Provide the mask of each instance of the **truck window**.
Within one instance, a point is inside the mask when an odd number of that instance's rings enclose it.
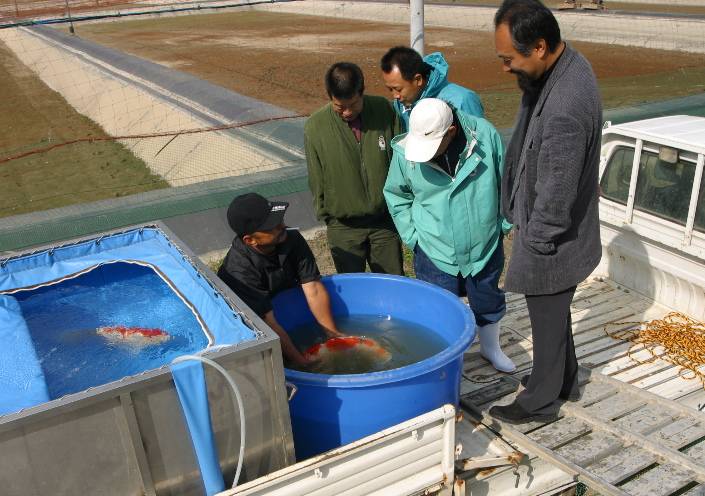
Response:
[[[634,156],[634,149],[626,147],[618,147],[611,156],[604,171],[600,184],[603,197],[625,205],[627,204],[632,167]]]
[[[681,159],[675,164],[669,163],[659,160],[658,153],[649,151],[643,150],[640,162],[636,188],[634,206],[635,210],[643,211],[685,225],[687,217],[695,170],[695,164]]]

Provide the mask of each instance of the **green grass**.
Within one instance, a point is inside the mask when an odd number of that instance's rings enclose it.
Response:
[[[151,172],[144,162],[118,142],[106,141],[71,145],[0,164],[0,217],[59,207],[84,202],[118,197],[169,186],[166,182]],[[4,98],[4,108],[0,115],[0,159],[39,149],[74,139],[86,137],[98,138],[107,136],[100,126],[74,110],[60,95],[49,88],[33,73],[14,57],[4,46],[0,46],[0,93]]]
[[[688,95],[705,92],[705,67],[683,67],[669,73],[652,74],[627,77],[608,78],[598,81],[603,101],[603,108],[614,108],[654,101],[666,100]]]
[[[667,100],[705,92],[705,67],[683,67],[673,72],[620,77],[609,77],[599,79],[598,83],[604,109],[611,109],[651,102]],[[490,91],[479,91],[488,119],[499,129],[508,128],[513,126],[520,99],[519,91],[510,86]]]

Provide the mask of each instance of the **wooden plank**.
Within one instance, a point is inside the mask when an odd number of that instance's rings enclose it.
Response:
[[[656,496],[669,495],[678,490],[686,486],[693,481],[693,476],[691,472],[672,465],[661,465],[624,484],[620,488],[631,494],[638,495],[651,495]]]
[[[473,394],[475,391],[492,384],[499,382],[499,377],[495,378],[497,379],[491,383],[482,383],[482,384],[470,381],[465,377],[461,375],[460,390],[460,397],[464,397]]]
[[[627,303],[620,300],[616,300],[602,305],[599,312],[590,312],[576,313],[572,314],[575,339],[579,338],[578,343],[585,343],[598,337],[608,336],[605,332],[605,326],[612,322],[623,321],[631,321],[637,319],[644,313],[649,311],[649,304],[645,302]],[[584,337],[580,334],[590,330],[600,331]],[[617,329],[628,328],[628,325],[618,326]],[[640,311],[638,315],[634,314],[636,310]]]
[[[699,485],[682,494],[681,496],[705,496],[705,485]]]
[[[626,351],[630,348],[627,344],[618,342],[606,336],[600,324],[573,336],[577,347],[576,352],[581,363],[584,363],[585,356],[598,351],[594,348],[601,348],[622,346],[619,353],[615,353],[619,356],[626,356]],[[511,357],[518,369],[525,369],[530,367],[532,360],[532,354],[533,347],[530,341],[520,341],[508,346],[503,345],[503,349],[507,355]],[[493,367],[483,360],[478,359],[470,363],[466,360],[464,371],[470,380],[475,376],[475,379],[480,382],[487,382],[490,375],[496,373]],[[589,341],[590,345],[579,347],[583,340]],[[614,353],[610,353],[610,360],[612,356]],[[593,365],[588,362],[587,366]]]
[[[641,471],[656,462],[656,456],[649,452],[638,447],[631,445],[604,458],[589,466],[589,471],[613,484],[616,484],[629,477]]]
[[[516,392],[518,388],[518,384],[512,381],[506,380],[500,380],[499,382],[492,384],[463,397],[463,399],[472,403],[480,409],[486,409],[485,405],[496,402],[499,399]]]
[[[617,389],[610,385],[598,382],[589,382],[583,389],[582,396],[577,404],[580,406],[586,406],[611,396],[617,394]]]
[[[705,481],[705,465],[693,459],[677,450],[653,441],[649,435],[655,429],[655,425],[659,419],[660,427],[668,426],[669,417],[658,419],[658,414],[654,414],[656,408],[652,408],[648,405],[640,410],[617,421],[605,423],[595,418],[582,408],[571,404],[564,404],[565,414],[574,416],[596,429],[603,430],[622,438],[627,442],[631,442],[652,453],[660,459],[664,459],[673,465],[677,465],[692,472],[697,477]],[[654,407],[682,412],[687,410],[676,404],[672,404],[666,400],[659,400]],[[620,426],[619,423],[625,419],[630,419],[626,426]],[[650,396],[648,393],[637,391],[642,396]],[[677,412],[676,417],[681,416]]]
[[[627,353],[630,347],[630,343],[622,343],[605,336],[593,344],[593,350],[587,349],[575,350],[578,355],[580,364],[601,373],[605,375],[609,375],[609,366],[614,361],[627,357]],[[637,346],[636,350],[640,349]]]
[[[691,458],[698,461],[702,464],[705,460],[705,440],[695,445],[685,450],[684,449],[684,453]]]
[[[597,313],[594,312],[590,315],[585,315],[579,320],[574,320],[573,323],[574,336],[576,341],[576,346],[580,346],[606,336],[605,327],[609,322],[628,320],[635,318],[632,308],[621,306],[620,302],[616,301],[607,306],[603,312]],[[646,304],[643,304],[644,311],[646,311]],[[586,331],[597,331],[587,334]]]
[[[595,296],[601,292],[612,291],[616,290],[611,285],[600,282],[594,281],[587,281],[578,285],[574,298],[574,301]],[[525,298],[523,294],[513,293],[507,293],[506,301],[507,303],[507,312],[508,314],[516,310],[524,310],[524,314],[526,307]]]
[[[622,440],[615,436],[608,433],[594,432],[585,435],[575,442],[567,444],[556,449],[556,453],[568,459],[577,465],[585,468],[592,464],[622,448],[623,444]]]
[[[508,375],[501,373],[495,371],[496,379],[491,381],[476,381],[472,375],[463,375],[461,379],[461,396],[472,394],[479,390],[497,383],[499,381]],[[515,377],[519,378],[523,375],[530,372],[530,368],[523,368],[517,370]]]
[[[625,297],[623,293],[612,294],[602,293],[601,295],[599,290],[591,290],[581,298],[576,295],[571,306],[571,314],[574,322],[578,322],[583,318],[594,318],[602,314],[602,311],[596,313],[595,309],[605,304],[614,303],[615,299],[619,298],[623,299],[620,306],[627,309],[634,305],[642,303],[630,297]],[[529,316],[525,304],[508,307],[508,311],[503,320],[506,324],[511,326],[520,332],[530,328]],[[628,315],[632,312],[628,312],[624,315]]]
[[[649,389],[662,384],[680,376],[680,367],[675,366],[667,362],[663,362],[668,366],[659,372],[655,373],[636,381],[632,381],[632,385],[641,389]],[[700,381],[692,381],[694,382],[701,386]],[[687,379],[681,379],[679,380],[687,381]]]
[[[611,363],[612,367],[623,365],[623,367],[614,371],[614,373],[607,373],[612,377],[623,382],[631,383],[662,371],[673,365],[659,358],[653,359],[649,351],[644,349],[640,351],[622,359],[623,363],[619,364]]]
[[[703,389],[702,383],[698,380],[688,380],[678,376],[670,380],[653,386],[648,388],[649,391],[655,394],[671,399],[677,398]]]
[[[705,389],[698,389],[698,390],[691,392],[679,397],[670,399],[678,402],[678,403],[689,407],[696,411],[700,412],[705,413]]]
[[[523,434],[517,431],[513,426],[499,423],[490,417],[486,416],[482,416],[483,422],[490,424],[495,429],[499,429],[500,433],[523,451],[537,454],[542,460],[547,461],[562,470],[571,477],[578,477],[587,484],[594,490],[604,495],[619,496],[630,496],[625,492],[612,486],[603,479],[591,473],[586,471],[558,454],[535,443]]]
[[[678,449],[699,439],[705,437],[705,425],[693,416],[692,418],[682,418],[678,419],[655,432],[651,433],[648,437],[653,441],[659,443],[674,449]]]
[[[529,438],[547,448],[554,449],[576,439],[585,434],[589,433],[592,429],[587,425],[578,419],[570,417],[564,417],[564,418],[546,425],[527,434]]]
[[[618,298],[623,298],[628,296],[624,293],[608,286],[607,288],[601,287],[591,287],[590,290],[580,294],[576,294],[571,303],[571,308],[576,311],[586,310],[590,311],[594,311],[599,307],[607,302],[612,301]]]
[[[626,431],[630,431],[645,435],[650,433],[673,421],[673,413],[668,411],[664,411],[663,407],[657,404],[649,404],[644,407],[619,419],[614,422],[616,426]]]
[[[608,297],[606,294],[600,301],[594,301],[593,305],[589,308],[581,308],[571,307],[571,315],[574,326],[583,322],[583,325],[592,325],[603,326],[610,321],[626,319],[631,320],[635,313],[635,308],[645,311],[651,306],[646,302],[633,301],[631,298]],[[507,315],[502,321],[522,334],[527,330],[530,330],[530,320],[526,308],[512,309],[512,313]]]
[[[676,416],[680,417],[693,415],[692,409],[675,402],[656,395],[649,391],[641,390],[630,385],[622,383],[608,376],[596,373],[591,374],[591,381],[605,383],[610,385],[621,391],[626,391],[632,394],[640,397],[651,403],[657,403],[663,408],[675,413]]]
[[[628,413],[642,408],[646,402],[622,392],[622,393],[613,395],[600,401],[596,402],[585,408],[587,412],[602,420],[609,421]]]
[[[641,345],[636,347],[631,355],[626,355],[618,359],[612,361],[607,365],[602,368],[601,373],[603,374],[612,376],[616,378],[616,375],[639,366],[660,365],[657,360],[642,365],[641,362],[646,362],[651,359],[652,356],[650,352]]]

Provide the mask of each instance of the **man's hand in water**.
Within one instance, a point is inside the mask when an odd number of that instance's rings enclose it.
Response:
[[[329,295],[325,287],[320,281],[317,280],[302,284],[302,289],[310,309],[314,317],[326,334],[328,338],[344,336],[337,329],[330,307]]]
[[[332,329],[324,328],[324,331],[328,339],[329,338],[343,337],[346,336],[346,335],[335,329]]]

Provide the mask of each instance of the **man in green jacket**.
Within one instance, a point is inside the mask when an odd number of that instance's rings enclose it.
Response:
[[[317,216],[326,224],[328,241],[337,272],[364,272],[367,262],[371,271],[403,275],[400,239],[389,214],[382,191],[392,155],[391,142],[399,130],[398,120],[389,102],[382,97],[364,95],[364,79],[361,69],[356,64],[341,62],[330,67],[325,76],[325,85],[330,102],[313,114],[305,124],[305,147],[310,187]]]
[[[500,192],[503,152],[500,135],[487,120],[452,109],[444,100],[425,98],[418,102],[411,113],[409,133],[395,138],[392,145],[394,153],[384,191],[387,204],[404,243],[415,251],[414,266],[417,278],[440,286],[458,295],[466,292],[478,326],[481,354],[500,372],[514,372],[515,366],[499,347],[500,321],[506,310],[504,292],[497,287],[504,260],[502,238],[511,227],[500,214]]]

